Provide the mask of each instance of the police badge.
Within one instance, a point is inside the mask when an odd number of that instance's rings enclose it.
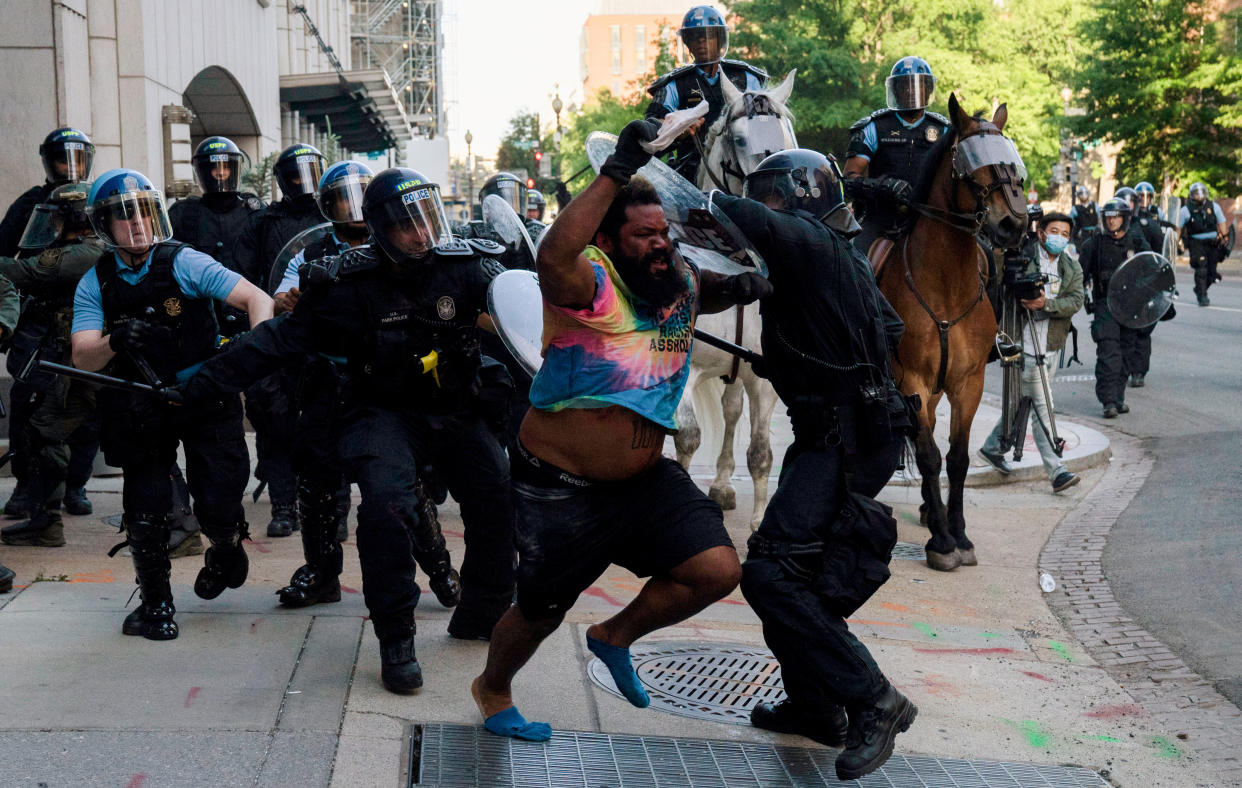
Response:
[[[940,135],[940,130],[933,125],[929,125],[925,131],[925,136],[928,142],[936,142]]]
[[[167,315],[174,318],[182,313],[182,307],[179,299],[175,297],[170,297],[163,302],[163,306]]]
[[[441,319],[446,321],[451,319],[456,315],[456,310],[454,300],[449,296],[441,296],[436,303],[437,314]]]

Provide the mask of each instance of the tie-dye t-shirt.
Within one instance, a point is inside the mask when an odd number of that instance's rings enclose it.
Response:
[[[692,269],[686,274],[690,285],[686,297],[655,315],[644,303],[635,301],[604,252],[590,245],[584,252],[594,268],[596,291],[590,308],[579,310],[557,306],[544,301],[543,365],[535,377],[530,393],[532,407],[552,411],[621,405],[668,429],[678,430],[675,414],[688,377],[697,297],[697,278]]]

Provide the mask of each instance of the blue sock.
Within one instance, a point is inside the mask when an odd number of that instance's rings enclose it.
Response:
[[[528,722],[518,711],[514,705],[487,718],[484,723],[485,728],[492,733],[501,736],[536,742],[547,742],[551,737],[551,728],[549,724],[540,722]]]
[[[606,644],[587,635],[587,643],[589,650],[605,663],[619,691],[637,708],[647,708],[650,704],[650,698],[642,687],[632,665],[630,649]]]

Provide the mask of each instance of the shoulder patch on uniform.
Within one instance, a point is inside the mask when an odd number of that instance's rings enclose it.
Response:
[[[849,132],[853,133],[862,129],[870,123],[894,111],[887,108],[883,108],[872,113],[858,120],[849,128]]]
[[[678,68],[661,76],[647,88],[647,92],[654,97],[658,91],[662,89],[673,80],[696,67],[693,65],[686,65]]]
[[[768,72],[760,67],[751,64],[744,61],[728,59],[722,59],[720,62],[722,66],[731,66],[748,72],[754,75],[762,81],[766,81],[770,76]]]
[[[339,266],[338,275],[343,277],[373,269],[379,265],[379,258],[367,245],[349,250],[341,254],[338,261]],[[326,267],[331,267],[327,260],[330,258],[324,258],[319,262]]]
[[[947,127],[951,125],[950,120],[944,116],[929,110],[925,110],[926,115]]]
[[[256,195],[248,193],[241,194],[241,196],[244,203],[248,210],[252,212],[256,212],[261,210],[265,207],[265,203]]]
[[[505,250],[504,246],[494,241],[483,238],[471,238],[466,241],[469,246],[478,254],[486,256],[497,256],[503,254]]]
[[[486,276],[489,281],[507,270],[503,264],[497,259],[493,257],[484,257],[481,261],[482,268]]]
[[[452,238],[447,241],[435,247],[435,254],[444,257],[467,257],[476,255],[470,243],[478,239],[468,239]]]

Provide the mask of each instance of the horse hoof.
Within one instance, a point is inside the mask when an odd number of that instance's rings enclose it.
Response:
[[[964,549],[959,548],[957,552],[960,557],[962,566],[977,566],[978,563],[974,548]]]
[[[725,511],[730,511],[736,508],[736,491],[731,487],[726,487],[722,488],[710,488],[708,495],[709,499],[715,502]]]
[[[926,550],[926,561],[928,566],[934,570],[946,572],[954,570],[962,565],[963,561],[962,557],[957,550],[946,554],[938,553],[931,550]]]

